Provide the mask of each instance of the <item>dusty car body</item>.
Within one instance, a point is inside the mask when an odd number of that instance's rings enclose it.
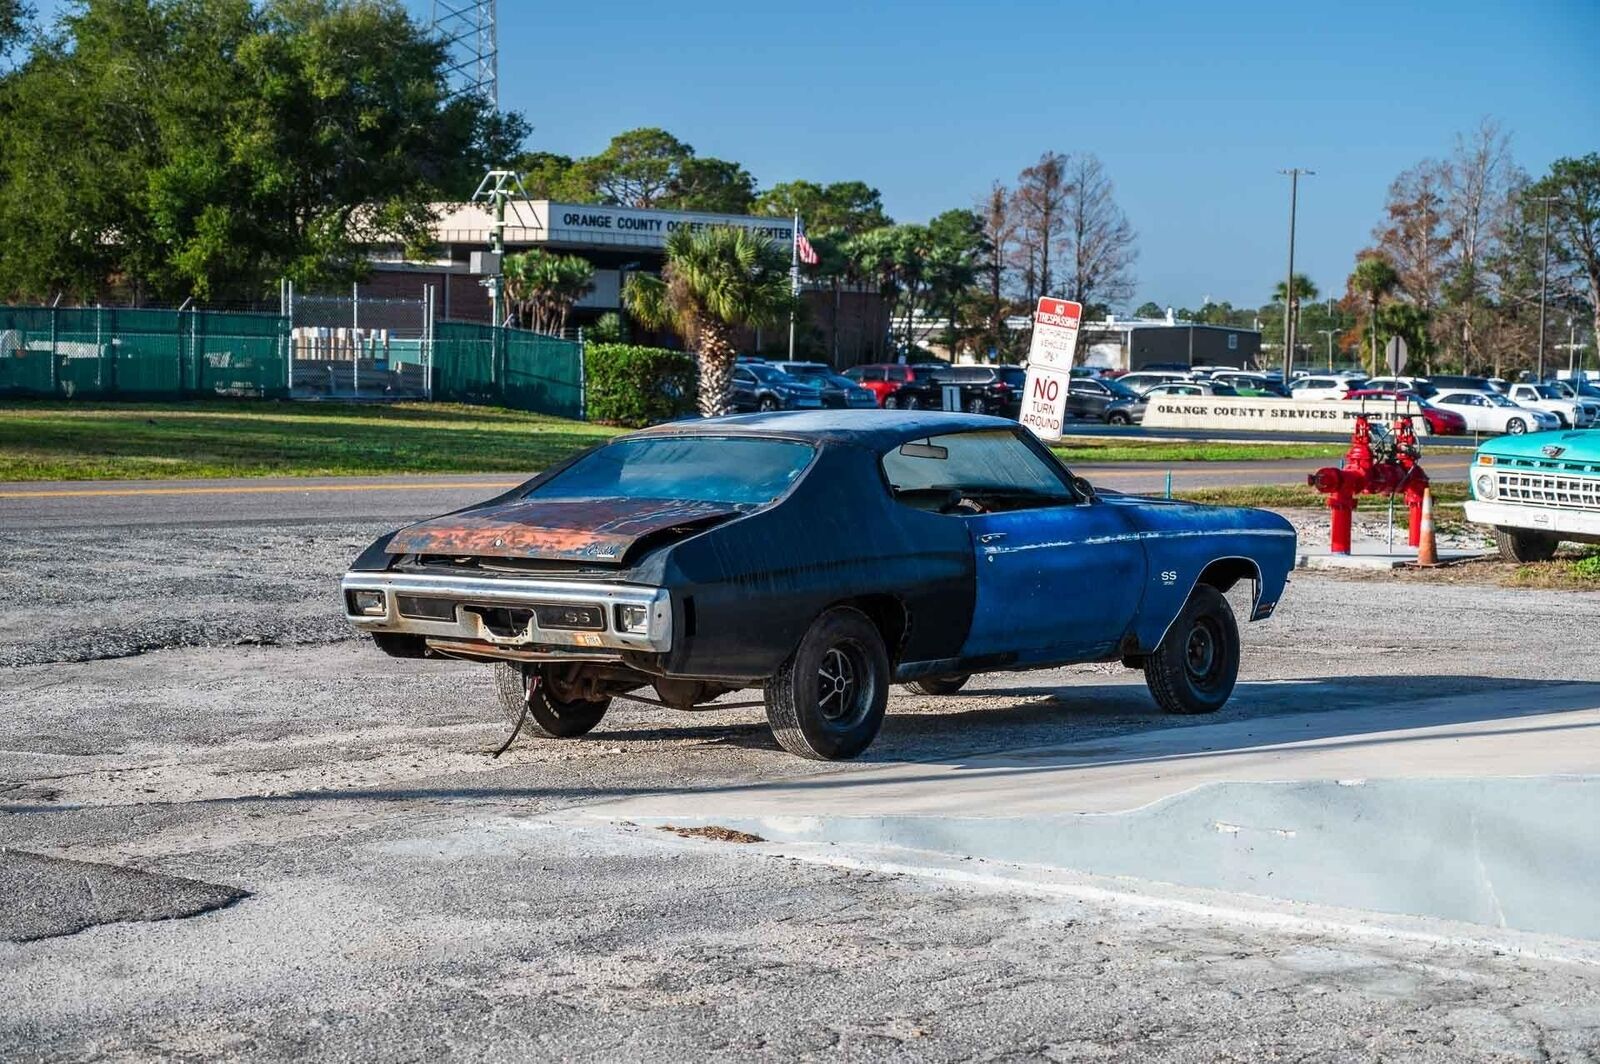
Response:
[[[891,682],[911,683],[926,694],[954,691],[973,673],[1110,659],[1144,669],[1159,703],[1176,712],[1210,712],[1228,699],[1237,669],[1237,629],[1222,593],[1242,579],[1255,582],[1251,620],[1272,614],[1294,558],[1293,527],[1272,513],[1097,492],[1016,423],[992,417],[928,412],[843,410],[742,416],[669,424],[617,438],[489,501],[382,536],[360,555],[342,581],[347,618],[392,655],[438,655],[499,663],[508,710],[521,699],[548,734],[578,734],[597,723],[611,697],[652,687],[661,703],[687,710],[735,689],[761,685],[774,731],[787,749],[810,757],[854,757],[876,734]]]

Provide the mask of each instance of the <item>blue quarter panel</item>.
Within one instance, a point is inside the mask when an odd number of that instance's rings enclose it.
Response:
[[[1127,514],[1138,531],[1149,563],[1142,604],[1134,629],[1140,651],[1152,650],[1160,641],[1208,566],[1236,559],[1248,561],[1258,582],[1251,621],[1272,615],[1295,561],[1296,533],[1287,519],[1265,510],[1210,506],[1136,496],[1108,495],[1107,504]]]

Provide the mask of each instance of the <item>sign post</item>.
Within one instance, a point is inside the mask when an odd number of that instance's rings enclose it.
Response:
[[[1070,376],[1082,313],[1081,304],[1047,297],[1039,300],[1035,314],[1019,421],[1042,439],[1053,441],[1061,438],[1070,381]]]

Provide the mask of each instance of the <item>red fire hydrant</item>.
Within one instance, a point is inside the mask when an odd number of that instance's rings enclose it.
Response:
[[[1419,462],[1420,449],[1407,417],[1396,418],[1390,436],[1381,439],[1379,450],[1374,452],[1371,427],[1366,415],[1357,417],[1349,448],[1344,457],[1343,468],[1325,467],[1308,476],[1308,484],[1327,496],[1332,519],[1331,553],[1350,554],[1352,518],[1358,503],[1356,496],[1360,494],[1394,494],[1403,489],[1410,517],[1409,542],[1414,548],[1419,542],[1422,500],[1429,481]]]

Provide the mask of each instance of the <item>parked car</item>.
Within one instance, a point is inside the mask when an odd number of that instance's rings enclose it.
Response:
[[[1308,374],[1292,380],[1290,386],[1292,398],[1298,400],[1335,400],[1342,399],[1351,391],[1361,386],[1354,378],[1336,374]]]
[[[1500,555],[1508,561],[1533,562],[1550,560],[1561,542],[1600,543],[1600,439],[1600,433],[1568,432],[1557,435],[1497,439],[1479,446],[1469,479],[1470,498],[1465,505],[1466,520],[1493,527]]]
[[[1555,415],[1516,404],[1506,397],[1495,392],[1472,389],[1441,389],[1430,401],[1443,408],[1458,413],[1466,420],[1468,430],[1475,432],[1505,433],[1519,435],[1532,431],[1554,430],[1560,426]]]
[[[1200,396],[1204,395],[1231,396],[1238,394],[1232,388],[1215,382],[1200,380],[1188,380],[1159,384],[1132,398],[1113,402],[1106,410],[1105,418],[1108,423],[1116,425],[1141,424],[1149,403],[1163,396]]]
[[[1596,421],[1600,421],[1600,389],[1586,379],[1579,378],[1571,380],[1557,380],[1549,382],[1549,386],[1555,388],[1563,397],[1579,401],[1589,408]]]
[[[1465,375],[1432,375],[1427,378],[1430,384],[1437,390],[1460,390],[1493,391],[1488,377]]]
[[[1026,373],[1020,366],[955,365],[920,374],[917,379],[904,385],[896,395],[900,405],[907,409],[937,410],[943,407],[943,386],[949,384],[959,386],[961,409],[972,414],[994,414],[1015,418],[1020,412]]]
[[[1186,371],[1142,370],[1122,375],[1116,379],[1122,386],[1136,393],[1142,394],[1150,388],[1160,384],[1193,379],[1192,374]]]
[[[1408,392],[1427,398],[1439,389],[1432,384],[1428,378],[1413,376],[1387,376],[1370,378],[1362,384],[1363,389]]]
[[[1289,398],[1290,392],[1277,380],[1258,373],[1248,373],[1234,370],[1214,373],[1211,377],[1212,381],[1232,387],[1241,397],[1264,397]]]
[[[874,408],[878,406],[877,398],[872,392],[860,386],[856,382],[837,373],[824,363],[776,361],[771,364],[779,370],[808,383],[819,386],[823,406],[827,408]]]
[[[818,408],[823,405],[820,387],[787,374],[765,362],[737,362],[733,370],[732,405],[737,412],[769,411]]]
[[[1139,395],[1115,379],[1088,379],[1074,378],[1069,381],[1068,396],[1064,411],[1068,417],[1089,418],[1096,420],[1105,420],[1107,411],[1113,403],[1123,400],[1139,400]]]
[[[575,738],[598,726],[615,698],[647,688],[666,707],[689,710],[742,687],[760,687],[772,731],[783,748],[807,758],[842,759],[861,754],[879,731],[891,682],[902,682],[925,694],[953,694],[977,671],[1027,671],[1075,662],[1114,661],[1142,670],[1157,705],[1172,713],[1211,713],[1228,702],[1241,660],[1238,627],[1225,593],[1239,581],[1253,582],[1252,621],[1274,613],[1295,558],[1295,529],[1278,514],[1095,491],[1022,426],[995,418],[931,412],[818,411],[672,423],[614,438],[488,502],[385,534],[360,553],[341,583],[346,619],[389,655],[478,661],[493,664],[502,711],[552,737]]]
[[[1444,409],[1428,401],[1416,392],[1390,388],[1364,388],[1346,393],[1346,400],[1360,400],[1374,402],[1377,413],[1384,413],[1382,403],[1407,402],[1414,403],[1420,410],[1427,426],[1428,432],[1435,435],[1461,435],[1467,431],[1466,419],[1458,412]]]
[[[900,405],[895,395],[901,386],[916,379],[919,372],[912,367],[896,363],[859,365],[845,371],[845,376],[873,393],[880,407],[892,409]]]
[[[1541,410],[1556,415],[1564,428],[1586,428],[1594,425],[1596,414],[1600,408],[1562,394],[1560,390],[1549,384],[1518,383],[1509,385],[1507,397],[1517,404]]]

